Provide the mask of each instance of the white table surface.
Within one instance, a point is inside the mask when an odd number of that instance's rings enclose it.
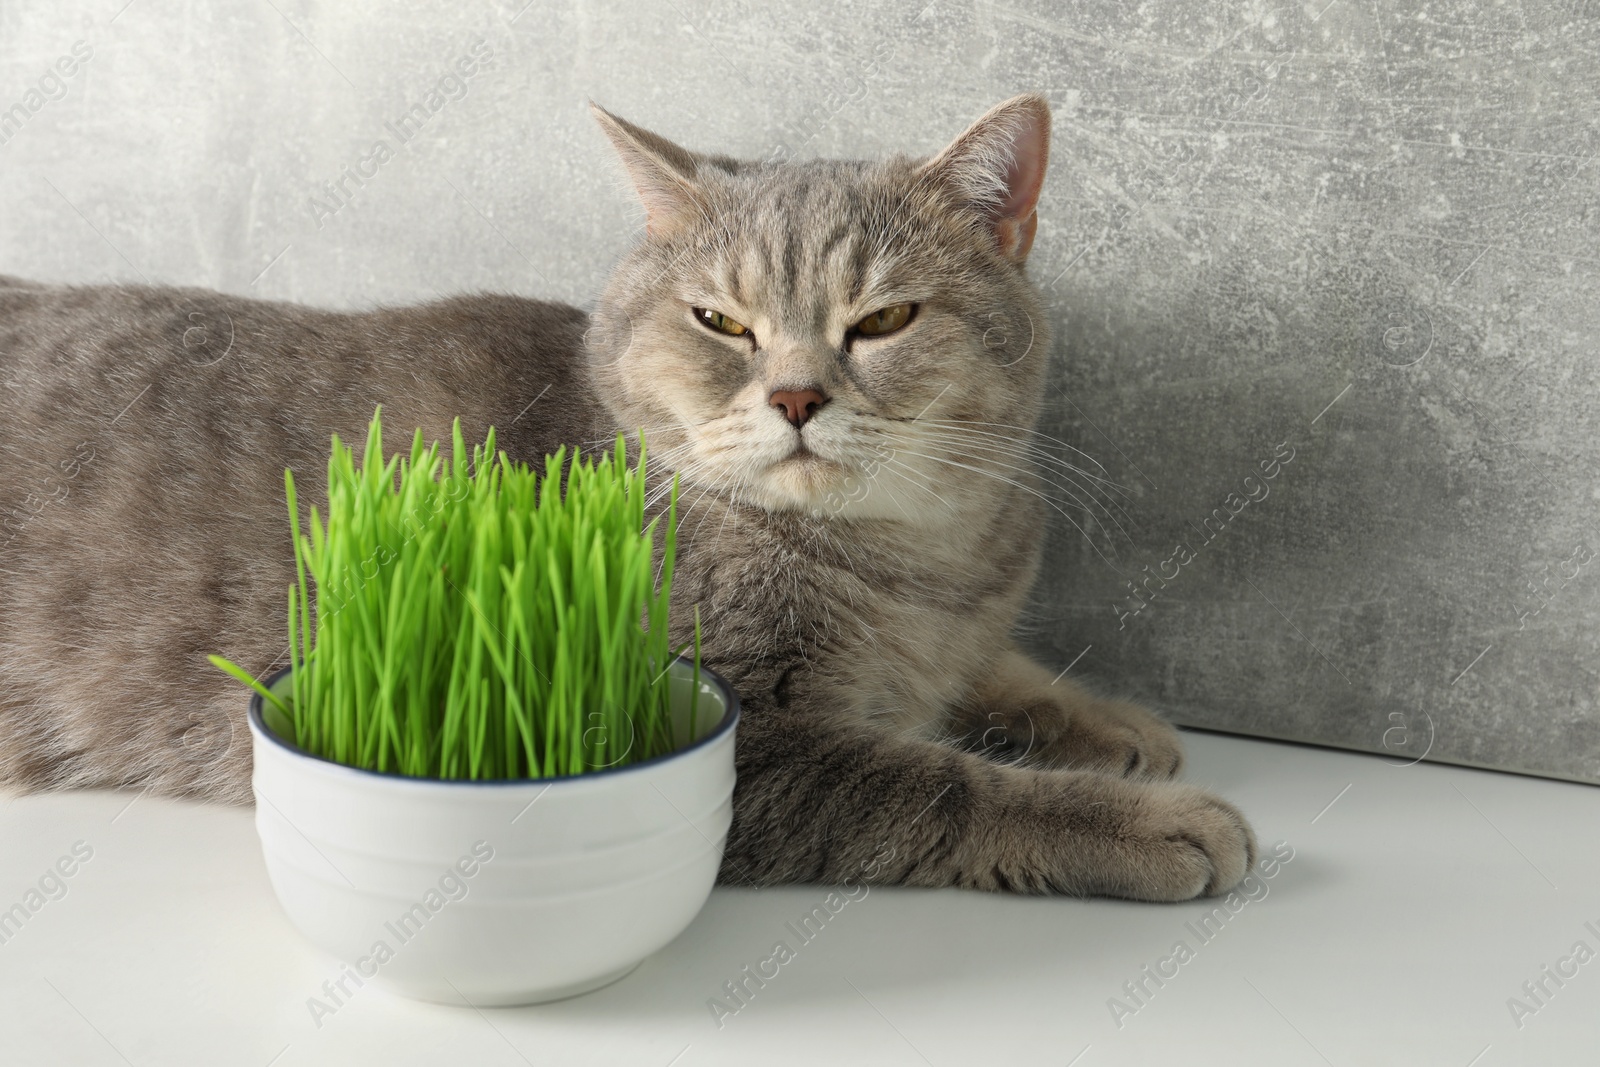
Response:
[[[1218,901],[1159,906],[1106,900],[1024,899],[968,892],[875,889],[843,908],[811,942],[799,945],[785,927],[820,903],[826,889],[718,890],[688,932],[621,982],[590,995],[535,1008],[478,1010],[407,1002],[367,985],[317,1024],[307,1003],[341,967],[302,941],[276,908],[248,811],[112,793],[63,794],[0,800],[0,910],[18,901],[79,841],[94,853],[0,950],[0,1064],[279,1067],[319,1064],[628,1065],[687,1067],[716,1064],[1057,1065],[1167,1064],[1414,1065],[1600,1064],[1600,956],[1581,965],[1570,956],[1578,940],[1599,951],[1600,879],[1600,788],[1292,745],[1188,732],[1188,780],[1215,787],[1249,813],[1265,847],[1284,840],[1295,855],[1204,944],[1191,929]],[[778,939],[796,946],[796,957],[719,1028],[707,1003],[745,966],[765,959]],[[1139,1005],[1122,990],[1183,940],[1192,955]],[[1577,973],[1533,1002],[1521,988],[1566,957]],[[1538,1009],[1514,1021],[1509,997]],[[1111,997],[1137,1010],[1114,1018]]]

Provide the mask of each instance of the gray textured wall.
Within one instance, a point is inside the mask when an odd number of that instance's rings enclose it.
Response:
[[[688,144],[739,154],[868,154],[936,149],[991,103],[1021,90],[1046,91],[1057,109],[1055,148],[1031,270],[1047,292],[1057,333],[1047,447],[1108,480],[1063,491],[1030,639],[1061,665],[1147,698],[1188,723],[1372,749],[1401,764],[1421,755],[1600,781],[1600,715],[1595,706],[1597,589],[1594,458],[1596,300],[1600,3],[1490,4],[1465,0],[1085,3],[820,3],[810,10],[770,1],[323,3],[307,0],[0,2],[0,163],[0,271],[53,280],[149,279],[336,306],[412,301],[464,289],[500,288],[587,304],[641,216],[582,105],[586,96]],[[426,120],[392,127],[416,103]]]

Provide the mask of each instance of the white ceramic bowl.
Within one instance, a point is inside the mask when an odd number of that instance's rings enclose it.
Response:
[[[479,1006],[527,1004],[574,995],[617,981],[686,928],[710,895],[731,820],[737,696],[722,678],[702,668],[695,741],[672,754],[636,764],[572,777],[479,782],[441,781],[354,769],[306,753],[267,727],[259,694],[250,703],[256,822],[274,892],[293,923],[309,940],[343,960],[347,994],[369,981],[418,999]],[[693,678],[686,661],[672,665],[673,710],[686,732]],[[287,669],[267,681],[275,693],[287,691]],[[268,719],[287,727],[269,705]]]

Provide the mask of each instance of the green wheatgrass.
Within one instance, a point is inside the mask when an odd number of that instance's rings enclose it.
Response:
[[[363,463],[334,435],[328,469],[327,520],[311,508],[309,537],[301,532],[293,475],[284,471],[297,579],[288,590],[288,634],[294,670],[285,700],[236,665],[214,654],[210,662],[254,688],[292,723],[294,744],[306,752],[358,768],[440,779],[498,779],[563,776],[625,765],[672,752],[694,736],[700,673],[700,631],[696,613],[688,737],[675,736],[666,666],[676,657],[668,638],[668,611],[675,556],[677,482],[672,485],[658,584],[653,578],[652,551],[658,518],[645,527],[646,453],[641,435],[638,467],[627,468],[625,440],[619,433],[614,452],[592,461],[563,449],[545,459],[543,475],[495,450],[495,430],[468,454],[456,419],[448,466],[417,429],[409,457],[383,458],[380,406],[370,423]]]

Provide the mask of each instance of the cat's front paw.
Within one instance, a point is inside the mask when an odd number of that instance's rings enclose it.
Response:
[[[1000,657],[991,676],[981,681],[967,701],[953,709],[958,743],[993,760],[1040,768],[1091,770],[1124,778],[1165,780],[1178,774],[1183,762],[1182,746],[1175,728],[1142,707],[1127,701],[1103,698],[1060,674],[1054,675],[1014,650]]]
[[[1059,765],[1075,769],[1095,770],[1128,778],[1169,779],[1177,775],[1183,764],[1182,746],[1177,732],[1172,726],[1138,705],[1120,700],[1097,700],[1067,709],[1064,722],[1057,737],[1052,739],[1053,757]]]
[[[1174,783],[1152,783],[1136,803],[1132,831],[1118,847],[1127,850],[1116,865],[1120,876],[1102,890],[1114,895],[1149,901],[1182,901],[1205,895],[1220,895],[1236,887],[1251,870],[1257,857],[1257,843],[1252,828],[1236,807],[1203,789]]]
[[[1038,767],[1095,771],[1123,778],[1163,780],[1176,776],[1184,762],[1181,742],[1175,728],[1134,703],[1094,698],[1072,693],[1021,702],[1004,712],[989,711],[981,735],[973,728],[967,739],[968,746],[991,759]]]

